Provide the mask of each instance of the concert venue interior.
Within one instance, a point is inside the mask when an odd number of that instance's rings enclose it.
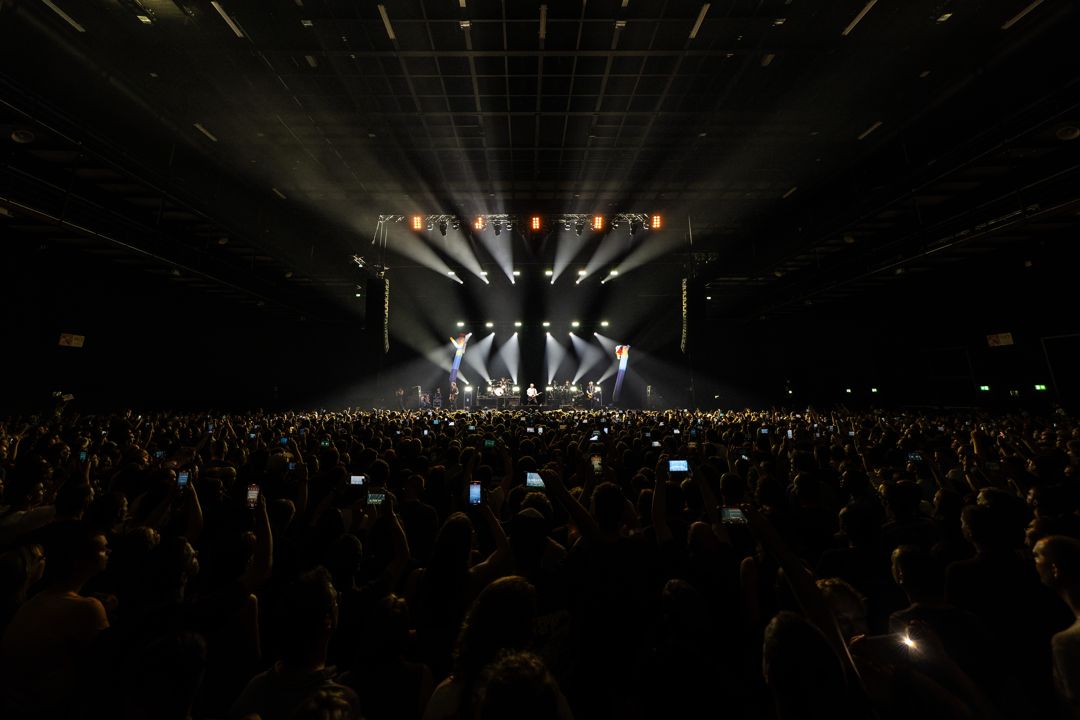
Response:
[[[1063,0],[0,0],[0,718],[521,719],[683,718],[1080,718],[1080,324],[1077,301],[1080,219],[1080,1]]]

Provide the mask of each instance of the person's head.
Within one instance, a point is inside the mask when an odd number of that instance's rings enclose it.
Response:
[[[274,625],[279,637],[278,646],[282,662],[287,666],[304,667],[324,663],[326,647],[338,621],[337,594],[328,571],[320,566],[301,575],[289,583],[283,590]]]
[[[858,635],[865,635],[868,631],[867,607],[866,598],[848,583],[841,578],[822,578],[816,582],[817,586],[836,619],[845,640],[849,640]]]
[[[200,635],[186,633],[170,634],[154,639],[127,658],[124,676],[129,679],[130,685],[123,694],[127,717],[151,717],[163,720],[185,720],[189,718],[204,677],[206,666],[206,643]]]
[[[838,518],[840,531],[852,547],[866,547],[874,544],[877,539],[880,528],[872,510],[864,505],[849,505],[841,509]]]
[[[535,589],[525,578],[518,576],[508,576],[495,581],[482,590],[470,609],[462,625],[455,650],[455,673],[468,683],[468,678],[475,678],[485,665],[493,661],[501,650],[521,650],[530,648],[534,637],[534,622],[537,610]]]
[[[54,526],[54,532],[50,535],[46,549],[48,560],[44,576],[45,581],[53,586],[77,591],[88,581],[106,568],[110,551],[106,537],[86,524],[80,523],[62,523]]]
[[[843,669],[839,659],[820,630],[794,612],[782,611],[772,619],[765,630],[763,653],[763,677],[772,694],[780,720],[796,718],[818,719],[824,717],[844,717],[844,713],[837,713],[847,693]]]
[[[151,593],[158,598],[170,600],[182,598],[189,581],[198,574],[200,568],[197,552],[183,536],[165,536],[150,553],[146,565],[147,579],[151,584]]]
[[[893,520],[900,521],[911,520],[917,516],[921,497],[921,489],[916,482],[908,480],[901,481],[885,485],[883,492],[886,509]]]
[[[982,504],[965,506],[961,515],[961,525],[964,536],[979,552],[1005,552],[1017,545],[1012,537],[1013,531],[1008,517],[998,508]]]
[[[463,513],[453,513],[443,524],[436,537],[429,568],[434,572],[458,574],[467,571],[474,542],[474,530],[471,520]]]
[[[55,502],[56,514],[59,519],[81,520],[90,507],[94,497],[94,491],[89,485],[73,482],[67,482],[58,490]]]
[[[560,693],[556,682],[539,657],[527,651],[504,652],[483,670],[478,687],[478,704],[476,716],[478,720],[558,720],[561,716],[559,698]]]
[[[320,689],[308,697],[295,708],[289,716],[289,720],[360,720],[361,716],[354,704],[349,690],[342,687]]]
[[[928,552],[916,545],[902,545],[893,551],[891,557],[892,578],[912,602],[935,599],[942,597],[944,579],[941,566]]]
[[[1052,535],[1041,540],[1035,545],[1034,554],[1035,566],[1041,580],[1044,584],[1065,596],[1080,601],[1080,540],[1060,535]]]
[[[593,514],[601,531],[610,534],[618,532],[625,507],[625,499],[619,486],[610,482],[602,482],[595,487],[592,498],[593,508]]]
[[[46,562],[43,546],[35,544],[30,544],[17,547],[0,555],[0,613],[11,613],[26,599],[28,590],[42,577]],[[0,615],[0,621],[10,619],[10,614],[6,616]]]

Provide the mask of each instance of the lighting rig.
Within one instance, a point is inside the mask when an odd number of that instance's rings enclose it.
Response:
[[[380,227],[390,223],[406,223],[413,232],[429,232],[437,230],[445,237],[447,229],[457,230],[467,226],[475,234],[491,229],[497,237],[505,230],[518,229],[524,233],[545,234],[559,228],[568,232],[573,230],[580,238],[587,230],[595,234],[626,227],[631,236],[648,230],[657,231],[663,228],[662,216],[657,213],[617,213],[612,215],[581,213],[566,213],[550,215],[534,215],[522,216],[504,213],[475,215],[466,219],[454,214],[441,213],[422,215],[418,214],[409,216],[391,214],[378,216]]]

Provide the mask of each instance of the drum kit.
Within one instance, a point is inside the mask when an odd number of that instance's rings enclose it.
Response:
[[[480,401],[488,401],[484,404],[492,405],[496,407],[506,407],[517,406],[520,402],[520,387],[515,385],[511,379],[507,378],[492,379],[486,389],[487,391],[485,395],[481,396]]]

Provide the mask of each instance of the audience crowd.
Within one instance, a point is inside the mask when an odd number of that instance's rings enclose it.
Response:
[[[752,411],[344,412],[80,415],[70,402],[53,410],[0,423],[0,718],[152,718],[589,720],[595,718],[1078,718],[1080,712],[1080,427],[1062,413],[1048,418],[963,411]]]

